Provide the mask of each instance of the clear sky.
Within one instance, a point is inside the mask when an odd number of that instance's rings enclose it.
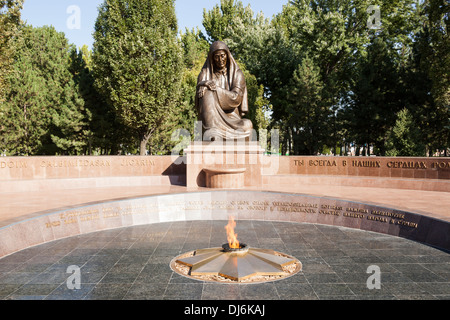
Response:
[[[104,0],[25,0],[24,8],[22,12],[22,19],[33,26],[38,27],[45,25],[53,25],[57,30],[65,33],[70,42],[79,47],[85,44],[92,48],[93,42],[92,35],[96,18],[98,13],[97,8]],[[179,28],[184,31],[186,27],[190,29],[197,27],[202,27],[203,8],[210,10],[221,0],[176,0],[176,11],[178,19]],[[262,11],[265,17],[271,17],[275,14],[279,13],[288,0],[241,0],[244,6],[250,5],[255,14]]]

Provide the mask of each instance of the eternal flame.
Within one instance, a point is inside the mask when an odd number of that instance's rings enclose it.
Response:
[[[247,88],[244,74],[237,64],[228,47],[225,43],[218,41],[211,45],[210,51],[207,59],[198,78],[196,101],[196,105],[203,128],[203,136],[206,141],[247,139],[251,137],[253,126],[251,121],[243,118],[248,112],[248,107]]]

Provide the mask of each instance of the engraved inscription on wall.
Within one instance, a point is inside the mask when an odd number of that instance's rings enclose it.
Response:
[[[103,159],[86,157],[85,159],[66,158],[58,157],[47,157],[37,161],[33,159],[22,158],[19,160],[14,159],[0,160],[0,170],[29,169],[36,166],[42,168],[84,168],[91,167],[89,168],[114,167],[150,167],[156,165],[156,161],[152,159],[130,157],[130,158],[125,157],[119,158],[109,158]],[[118,161],[113,161],[117,159]]]
[[[450,169],[450,161],[446,160],[442,161],[422,161],[418,160],[410,161],[406,161],[394,160],[388,161],[383,164],[382,161],[376,160],[356,160],[342,159],[338,160],[332,159],[315,159],[307,160],[301,159],[303,160],[293,160],[294,166],[299,167],[342,167],[365,168],[373,168],[404,169],[422,170],[431,169]]]
[[[163,204],[153,203],[138,204],[140,205],[130,204],[121,206],[114,204],[76,210],[70,210],[60,214],[53,221],[46,223],[46,228],[52,228],[75,223],[89,223],[101,219],[120,218],[126,216],[141,215],[158,213],[167,214],[173,214],[180,212],[215,210],[226,210],[239,215],[239,212],[257,212],[269,215],[276,212],[295,215],[300,214],[307,215],[311,215],[343,217],[347,219],[364,219],[385,224],[392,224],[415,229],[418,228],[418,224],[408,220],[406,214],[387,210],[354,207],[354,206],[319,204],[306,201],[301,202],[295,201],[242,200],[238,201],[195,201],[173,200]]]

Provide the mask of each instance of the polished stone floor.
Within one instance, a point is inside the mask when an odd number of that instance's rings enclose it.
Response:
[[[169,267],[171,260],[180,254],[197,249],[221,246],[226,240],[225,229],[226,221],[201,221],[160,224],[127,228],[101,232],[57,241],[25,250],[0,260],[0,299],[9,300],[27,299],[32,300],[54,299],[61,300],[156,300],[299,300],[330,300],[347,299],[370,300],[374,299],[407,300],[450,299],[450,254],[445,252],[403,239],[362,231],[320,225],[253,221],[238,221],[237,231],[240,240],[253,247],[273,249],[297,257],[303,264],[303,271],[288,279],[262,284],[223,284],[200,282],[176,274]],[[368,290],[367,283],[371,275],[366,272],[370,266],[377,266],[381,272],[381,289]],[[71,265],[80,269],[80,290],[68,289],[74,274],[66,272]]]

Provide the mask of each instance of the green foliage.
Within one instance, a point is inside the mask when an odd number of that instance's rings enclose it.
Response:
[[[86,141],[86,152],[90,155],[95,154],[99,155],[108,154],[115,154],[125,151],[120,146],[132,144],[130,131],[123,128],[118,120],[114,111],[105,101],[96,89],[94,85],[94,78],[92,70],[92,50],[91,52],[86,45],[77,51],[72,51],[71,61],[72,59],[71,71],[81,96],[85,103],[84,108],[89,125],[88,127],[84,127],[84,133]]]
[[[425,51],[426,58],[430,60],[429,67],[429,75],[433,84],[431,92],[438,106],[450,106],[450,37],[449,33],[450,17],[450,2],[443,0],[426,0],[424,6],[424,30],[423,34],[428,34],[428,42],[429,46]]]
[[[15,50],[13,41],[19,34],[20,27],[22,23],[21,20],[21,14],[20,10],[22,9],[24,0],[0,0],[0,103],[4,101],[5,94],[7,89],[6,76],[11,70],[12,56]]]
[[[242,2],[237,0],[220,0],[220,5],[216,5],[212,10],[208,11],[204,8],[203,19],[203,25],[207,33],[209,42],[211,43],[215,41],[222,41],[226,39],[229,31],[234,28],[235,23],[244,21],[251,23],[253,16],[253,12],[251,9],[250,5],[244,8]]]
[[[140,141],[140,149],[141,155],[146,154],[147,143],[154,133],[159,130],[167,114],[177,107],[180,94],[181,72],[181,50],[176,34],[178,32],[173,0],[152,0],[148,1],[132,0],[105,0],[99,11],[99,15],[95,25],[93,65],[96,87],[114,109],[124,125],[135,131]]]
[[[450,55],[449,50],[444,50],[445,46],[449,46],[448,32],[444,26],[444,20],[449,18],[443,1],[425,1],[417,10],[418,23],[420,27],[411,38],[413,41],[408,58],[403,64],[404,70],[401,78],[404,84],[404,96],[401,101],[405,103],[421,133],[419,142],[427,146],[428,155],[432,155],[437,150],[446,150],[450,144],[450,131],[448,127],[450,113],[447,107],[449,103],[450,83],[449,79],[450,69]]]
[[[374,38],[367,49],[367,55],[358,62],[359,67],[357,76],[354,83],[351,87],[350,101],[347,108],[344,111],[348,121],[347,125],[352,133],[352,140],[359,145],[373,145],[378,149],[381,154],[384,154],[385,137],[396,121],[396,113],[400,111],[404,106],[405,100],[405,87],[403,81],[404,75],[402,74],[399,61],[395,59],[394,50],[384,41],[380,38]]]
[[[17,39],[15,45],[17,49],[14,59],[13,70],[8,78],[10,89],[7,93],[6,102],[2,107],[4,111],[1,132],[1,149],[6,150],[10,154],[34,155],[39,154],[77,154],[82,152],[86,143],[84,136],[89,116],[84,108],[84,101],[81,97],[70,70],[72,53],[75,48],[69,44],[63,33],[59,33],[52,27],[33,28],[28,26],[23,28],[21,37]]]
[[[320,68],[314,64],[313,60],[308,57],[306,57],[294,72],[290,85],[288,100],[289,102],[286,109],[288,115],[286,120],[293,136],[295,154],[317,154],[322,144],[327,142],[328,130],[323,130],[328,124],[331,115],[328,106],[324,102],[322,97],[325,86],[321,78],[320,72]]]
[[[334,108],[348,89],[350,72],[354,63],[354,52],[363,46],[367,33],[362,32],[364,28],[354,23],[348,23],[348,18],[355,19],[351,14],[352,10],[345,12],[333,11],[334,2],[306,1],[292,1],[269,23],[261,14],[251,23],[234,23],[237,27],[229,33],[230,40],[238,55],[264,86],[266,94],[273,106],[273,124],[277,123],[284,133],[283,144],[289,146],[289,154],[313,154],[319,151],[319,144],[324,143],[331,138],[336,139],[335,129],[328,124],[335,121],[332,117]],[[308,71],[307,67],[316,71],[314,83],[306,83],[313,79],[300,79],[298,75]],[[318,96],[311,96],[310,86],[316,86]],[[311,99],[311,103],[304,100]]]
[[[247,114],[247,118],[251,120],[253,124],[255,132],[259,132],[261,130],[267,130],[269,126],[269,119],[267,115],[270,110],[269,100],[265,97],[264,93],[264,89],[263,85],[259,84],[255,76],[249,72],[241,62],[240,65],[241,70],[243,70],[246,81],[248,92],[249,113]]]
[[[421,143],[421,133],[414,121],[412,114],[406,108],[397,113],[397,119],[394,127],[389,132],[386,144],[387,147],[386,156],[404,156],[421,157],[425,156],[426,149],[424,144]]]
[[[274,107],[273,120],[283,124],[285,131],[289,131],[284,143],[291,146],[290,153],[301,153],[316,154],[323,145],[331,145],[335,151],[344,139],[362,144],[371,144],[383,154],[386,133],[395,122],[395,113],[403,107],[405,96],[401,94],[405,88],[401,74],[411,50],[411,36],[417,29],[417,14],[415,10],[415,1],[408,0],[388,1],[319,1],[296,0],[290,2],[272,21],[275,31],[267,33],[267,38],[263,41],[271,50],[266,50],[263,61],[267,62],[266,66],[259,67],[260,73],[256,73],[265,85]],[[305,62],[318,71],[316,86],[321,89],[311,97],[305,86],[308,77],[299,82],[299,78],[295,73],[305,69]],[[374,30],[368,29],[368,22],[371,12],[367,9],[372,5],[378,5],[381,11],[382,21],[381,28]],[[321,115],[310,122],[309,111],[297,107],[308,104],[310,109]],[[296,107],[307,115],[294,117],[291,109]],[[310,136],[314,137],[315,142],[306,143]],[[314,134],[311,133],[311,122],[314,124]],[[306,133],[298,129],[310,128]],[[305,97],[306,104],[300,97]],[[311,145],[305,150],[304,145]]]
[[[148,144],[152,146],[152,153],[162,155],[171,154],[175,146],[181,142],[181,138],[186,139],[188,135],[192,138],[194,137],[194,130],[198,115],[195,105],[195,100],[197,81],[198,76],[206,58],[209,50],[209,44],[204,38],[203,34],[198,30],[186,30],[186,32],[180,34],[180,38],[183,55],[183,68],[181,78],[181,91],[180,100],[177,106],[172,112],[168,112],[161,126],[162,129],[153,136]],[[177,134],[182,134],[185,136],[177,136]]]
[[[282,153],[296,154],[341,153],[350,145],[372,147],[376,155],[413,156],[432,155],[437,150],[448,150],[450,143],[450,40],[448,33],[450,4],[445,0],[290,0],[280,13],[269,19],[261,13],[255,15],[250,7],[237,0],[221,0],[210,10],[204,10],[203,19],[206,35],[196,29],[178,33],[173,0],[103,0],[95,26],[95,44],[92,52],[85,46],[78,50],[52,27],[35,28],[23,25],[19,14],[24,0],[0,0],[0,152],[10,155],[71,154],[107,154],[134,153],[169,154],[178,142],[176,134],[182,129],[193,137],[197,113],[195,102],[197,78],[213,41],[221,40],[227,43],[246,76],[250,111],[248,115],[256,129],[280,129]],[[380,8],[381,25],[375,29],[369,29],[370,5]]]

